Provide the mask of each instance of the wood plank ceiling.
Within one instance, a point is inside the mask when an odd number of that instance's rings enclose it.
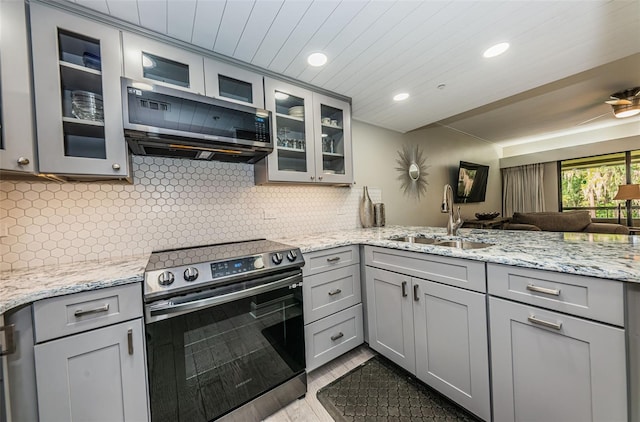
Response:
[[[613,62],[640,53],[640,2],[623,0],[603,1],[376,1],[354,0],[75,0],[77,4],[218,53],[351,97],[354,118],[403,133],[447,118],[447,124],[455,128],[456,116]],[[586,98],[556,98],[545,90],[546,112],[559,116],[554,128],[582,123],[586,107],[593,107],[593,118],[611,109],[601,104],[614,91],[640,85],[640,70],[635,59],[634,68],[626,69],[592,84],[582,82],[582,88],[594,93]],[[487,141],[501,143],[518,135],[513,131],[491,132],[477,115],[478,124],[484,127],[475,135],[473,121],[465,120],[464,130]],[[491,59],[482,58],[482,52],[491,45],[507,40],[512,46],[504,55]],[[326,53],[329,60],[325,67],[315,68],[305,63],[308,54],[317,51]],[[531,124],[531,113],[521,104],[524,111],[511,116],[507,126]],[[392,102],[392,95],[407,91],[411,98],[401,103]],[[571,113],[582,109],[579,119]]]

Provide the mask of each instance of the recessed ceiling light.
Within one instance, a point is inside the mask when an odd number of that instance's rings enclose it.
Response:
[[[510,45],[506,42],[502,42],[495,45],[487,49],[483,54],[484,57],[487,58],[495,57],[501,54],[502,54],[508,49]]]
[[[274,95],[277,100],[284,100],[288,98],[290,96],[287,94],[282,92],[276,91],[276,93]]]
[[[410,95],[407,93],[400,93],[396,95],[393,98],[394,101],[403,101],[409,98]]]
[[[313,53],[308,56],[307,60],[310,65],[316,67],[323,66],[327,61],[327,57],[324,53],[316,52],[318,53]]]

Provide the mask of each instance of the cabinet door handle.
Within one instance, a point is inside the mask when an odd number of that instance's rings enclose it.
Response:
[[[331,336],[331,340],[334,341],[335,341],[343,337],[345,335],[341,332],[338,333],[338,334]]]
[[[331,257],[333,258],[328,258],[326,259],[328,263],[333,263],[337,262],[342,258],[338,257]]]
[[[559,296],[561,291],[560,289],[553,289],[536,286],[532,284],[528,284],[526,287],[527,290],[540,293],[556,296]]]
[[[109,310],[109,303],[97,308],[86,310],[79,309],[74,312],[74,316],[77,317],[93,314],[99,313],[106,312]]]
[[[134,351],[133,344],[133,333],[132,329],[128,329],[127,335],[128,345],[128,351],[129,355],[133,355]]]
[[[528,321],[534,324],[557,330],[561,330],[562,326],[562,322],[555,323],[539,319],[534,316],[536,315],[532,315],[528,317]]]
[[[407,297],[406,287],[407,285],[407,281],[403,281],[402,284],[402,297]]]
[[[15,328],[14,324],[4,326],[0,326],[0,332],[4,331],[5,341],[5,345],[6,349],[4,350],[0,349],[0,356],[10,355],[16,351],[16,345],[14,340]]]
[[[414,284],[413,289],[414,297],[414,301],[419,301],[418,290],[418,284]]]
[[[335,289],[328,292],[329,297],[330,296],[333,296],[341,293],[341,289]]]

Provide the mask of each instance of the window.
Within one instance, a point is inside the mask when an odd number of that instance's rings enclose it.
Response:
[[[640,184],[640,150],[639,150],[568,160],[560,162],[561,210],[590,210],[592,218],[618,220],[618,204],[622,205],[624,214],[624,201],[613,200],[618,190],[618,185],[631,183]],[[633,200],[632,205],[632,215],[634,219],[640,218],[640,200]]]

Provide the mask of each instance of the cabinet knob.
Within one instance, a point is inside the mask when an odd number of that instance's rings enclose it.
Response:
[[[310,179],[313,180],[316,178],[313,176],[311,176]]]
[[[117,163],[114,163],[112,166],[113,170],[120,170],[121,166]]]
[[[318,179],[321,180],[323,179],[323,176],[319,176]]]
[[[28,158],[24,157],[20,157],[17,159],[17,163],[22,166],[27,165],[31,162],[30,161]]]

